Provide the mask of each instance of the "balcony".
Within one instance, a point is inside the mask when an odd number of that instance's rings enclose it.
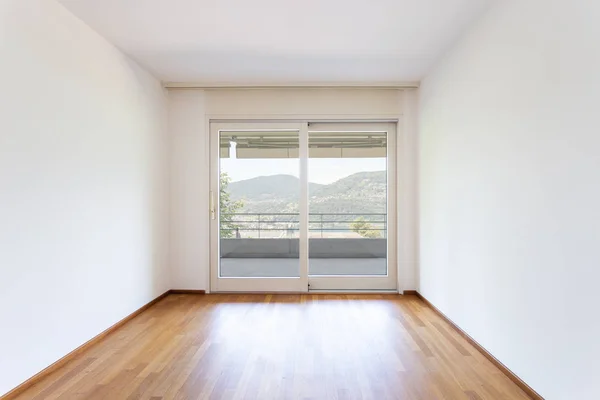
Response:
[[[221,215],[221,236],[220,243],[221,265],[221,277],[297,276],[299,269],[299,213],[237,213]],[[385,275],[387,271],[386,255],[387,251],[387,214],[310,213],[309,218],[309,275]]]

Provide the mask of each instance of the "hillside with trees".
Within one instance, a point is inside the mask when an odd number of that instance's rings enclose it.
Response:
[[[386,213],[386,171],[378,171],[374,172],[362,172],[354,174],[327,185],[309,183],[310,213],[353,213],[357,214]],[[242,201],[243,205],[238,212],[253,213],[289,213],[298,212],[298,201],[300,190],[300,183],[298,178],[290,175],[274,175],[272,176],[263,176],[247,180],[229,183],[228,189],[232,201]]]
[[[299,178],[289,175],[280,175],[264,176],[241,181],[233,182],[224,174],[221,178],[221,203],[222,237],[233,237],[240,232],[243,237],[271,237],[286,234],[290,231],[297,232],[299,228],[298,222],[300,183]],[[327,185],[313,183],[309,183],[309,229],[313,232],[346,233],[353,232],[363,237],[374,238],[382,236],[386,225],[386,171],[356,173]],[[262,235],[259,231],[259,227],[263,230]]]

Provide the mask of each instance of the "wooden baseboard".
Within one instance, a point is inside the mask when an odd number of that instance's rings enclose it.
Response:
[[[172,294],[205,294],[205,290],[197,290],[179,289],[172,289],[167,293]]]
[[[402,294],[405,295],[418,295],[418,292],[415,290],[404,290]]]
[[[125,324],[170,294],[172,292],[169,290],[127,316],[99,334],[47,367],[18,386],[2,396],[0,396],[0,400],[12,400],[28,389],[39,381],[62,367],[83,352],[88,349]]]
[[[544,400],[544,398],[540,395],[507,367],[497,359],[449,318],[417,291],[414,291],[417,297],[418,297],[429,307],[449,324],[466,340],[481,353],[507,376],[512,381],[518,386],[530,397],[534,400]],[[407,294],[406,290],[403,294]]]

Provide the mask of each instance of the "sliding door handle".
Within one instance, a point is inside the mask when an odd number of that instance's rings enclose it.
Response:
[[[211,219],[214,220],[216,219],[215,200],[214,197],[214,192],[212,191],[210,191],[210,209]]]

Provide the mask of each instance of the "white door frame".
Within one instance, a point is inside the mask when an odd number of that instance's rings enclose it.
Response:
[[[398,290],[397,223],[397,155],[398,132],[396,122],[371,122],[367,121],[345,122],[310,122],[310,129],[308,120],[291,122],[278,119],[274,121],[222,122],[209,121],[210,143],[210,214],[210,292],[308,292],[310,283],[310,290],[352,291],[357,290]],[[286,130],[298,132],[299,137],[300,193],[299,205],[300,221],[300,239],[299,277],[219,277],[220,240],[218,207],[219,181],[220,132],[236,130]],[[360,130],[387,131],[387,137],[387,253],[387,276],[308,276],[308,270],[308,157],[308,132],[326,129],[353,131],[360,126]]]

